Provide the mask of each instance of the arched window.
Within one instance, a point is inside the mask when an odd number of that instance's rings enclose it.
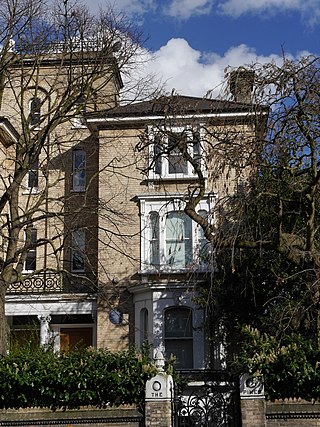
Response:
[[[159,213],[154,211],[150,213],[150,265],[157,266],[161,265],[160,264],[160,244],[159,240],[160,236],[159,221]]]
[[[165,310],[164,315],[164,335],[166,356],[169,357],[172,353],[176,358],[176,367],[179,369],[193,369],[193,320],[192,311],[190,308],[182,307],[174,307]]]
[[[149,342],[148,341],[148,333],[149,335],[148,326],[148,309],[146,308],[142,308],[140,312],[140,342],[141,344]]]
[[[30,124],[31,126],[35,126],[39,124],[41,116],[41,102],[40,98],[36,97],[34,97],[30,102]]]
[[[209,242],[205,237],[203,228],[198,224],[197,227],[197,232],[198,254],[198,262],[200,266],[207,266],[209,262],[210,254],[209,246]],[[200,216],[206,219],[208,218],[208,212],[204,210],[200,210],[198,213]]]
[[[152,195],[145,197],[141,197],[141,269],[144,271],[183,271],[187,269],[195,270],[200,269],[203,271],[212,267],[210,262],[212,253],[211,247],[204,235],[203,229],[184,212],[185,203],[177,198],[167,202],[162,199],[158,200]],[[207,219],[210,225],[212,222],[210,212],[213,201],[211,196],[200,201],[197,212],[202,216]]]
[[[183,211],[172,211],[167,214],[165,225],[165,257],[167,265],[176,268],[184,268],[191,264],[192,260],[192,220]]]

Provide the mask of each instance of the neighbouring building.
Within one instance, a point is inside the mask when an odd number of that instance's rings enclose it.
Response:
[[[46,135],[47,143],[28,172],[20,189],[19,200],[20,215],[28,215],[29,206],[34,206],[38,212],[19,233],[19,240],[31,242],[25,251],[23,268],[7,291],[6,313],[12,337],[21,342],[33,336],[43,344],[53,339],[56,350],[66,350],[79,343],[116,350],[127,348],[131,343],[139,346],[147,342],[155,349],[161,349],[177,357],[177,366],[182,369],[201,369],[208,365],[214,352],[214,367],[221,368],[223,347],[220,342],[210,346],[205,338],[204,311],[197,304],[195,286],[198,281],[209,280],[214,267],[214,253],[208,247],[202,228],[184,213],[185,201],[197,186],[198,175],[178,146],[182,140],[186,147],[186,153],[197,162],[205,183],[205,192],[197,207],[197,212],[213,223],[217,220],[217,207],[223,198],[244,185],[248,171],[244,165],[240,174],[222,159],[225,154],[238,161],[248,153],[228,150],[228,142],[239,138],[252,147],[256,138],[252,107],[248,101],[253,80],[245,87],[242,78],[240,93],[234,80],[232,86],[237,102],[196,98],[176,95],[125,105],[119,104],[119,92],[123,84],[116,63],[113,59],[105,78],[107,82],[96,104],[91,100],[79,115],[63,122],[51,133]],[[13,77],[7,87],[2,106],[0,127],[2,174],[2,185],[12,178],[14,171],[13,154],[23,132],[32,132],[45,124],[39,120],[47,109],[52,115],[55,110],[46,104],[55,103],[59,109],[59,96],[63,96],[63,73],[57,78],[57,62],[54,54],[40,65],[36,87],[32,82],[24,88],[22,105],[28,112],[29,124],[19,123],[17,98],[13,97]],[[16,68],[17,79],[21,78],[21,68]],[[32,71],[32,59],[27,64]]]

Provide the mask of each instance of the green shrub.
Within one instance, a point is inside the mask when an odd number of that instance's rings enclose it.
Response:
[[[112,405],[140,403],[144,396],[145,384],[146,380],[155,374],[155,369],[148,361],[147,352],[138,353],[135,349],[116,353],[112,353],[106,350],[80,349],[67,354],[59,354],[41,348],[35,351],[30,349],[18,350],[0,360],[0,408],[44,407],[53,409],[62,408],[75,408],[86,405],[101,407]]]
[[[244,331],[247,337],[247,341],[242,354],[242,364],[247,366],[251,373],[263,374],[266,394],[270,400],[292,398],[303,398],[309,400],[320,401],[320,372],[319,368],[320,356],[319,348],[310,339],[294,333],[285,335],[281,339],[265,334],[261,334],[257,329],[246,327]]]

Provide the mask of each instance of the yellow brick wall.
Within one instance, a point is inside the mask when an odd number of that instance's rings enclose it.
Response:
[[[140,152],[136,148],[147,129],[146,125],[139,125],[126,128],[120,125],[99,131],[100,164],[99,171],[99,196],[100,202],[107,210],[105,215],[100,212],[99,219],[99,281],[100,287],[98,311],[98,347],[120,348],[130,343],[129,329],[124,326],[113,326],[110,322],[108,317],[113,305],[105,299],[105,289],[110,289],[111,294],[116,295],[119,290],[140,281],[138,273],[140,266],[140,222],[139,203],[136,196],[146,194],[186,194],[190,185],[195,184],[196,180],[149,182],[145,173],[148,160],[148,154],[147,149]],[[232,194],[236,187],[234,171],[228,169],[223,160],[215,152],[208,160],[208,170],[220,172],[215,174],[209,172],[206,191],[217,193],[221,200],[228,194]],[[246,127],[239,127],[234,131],[246,138],[250,135],[250,129]],[[238,177],[240,181],[247,178],[247,169]],[[214,132],[209,129],[211,135],[206,136],[208,143]],[[207,146],[209,151],[216,146],[210,143]],[[224,150],[231,147],[225,146]]]

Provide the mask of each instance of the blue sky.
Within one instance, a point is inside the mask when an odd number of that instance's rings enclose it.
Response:
[[[289,57],[295,59],[307,54],[320,55],[320,0],[115,0],[114,6],[123,10],[140,26],[147,39],[145,46],[152,61],[145,67],[144,72],[154,72],[162,79],[168,92],[174,89],[179,93],[197,96],[202,96],[208,91],[213,89],[214,95],[218,94],[226,66],[237,66],[259,62],[275,61],[280,64],[283,52]],[[91,0],[91,6],[96,1]]]

